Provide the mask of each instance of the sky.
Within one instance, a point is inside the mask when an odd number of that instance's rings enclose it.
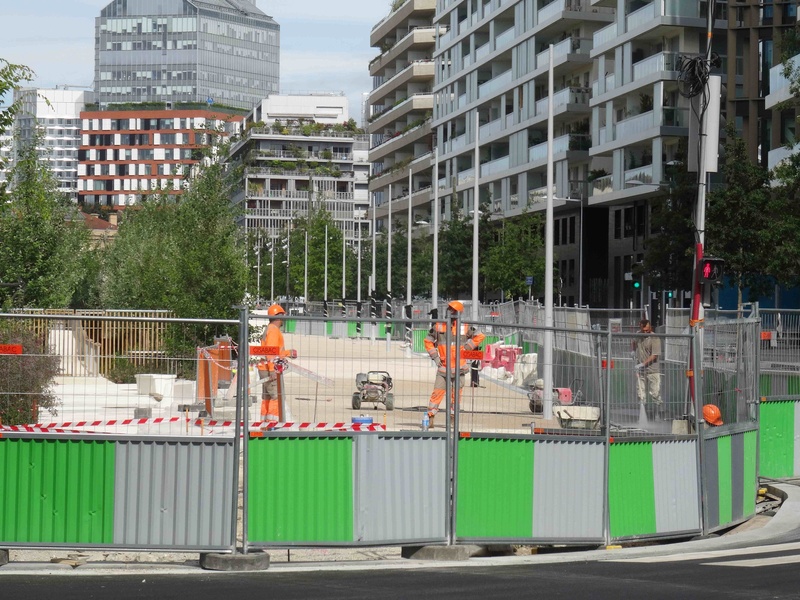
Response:
[[[372,86],[367,64],[380,52],[368,44],[371,28],[389,13],[390,0],[257,0],[257,6],[277,21],[281,28],[281,93],[302,92],[345,92],[349,100],[350,116],[360,122],[362,94],[371,90]],[[14,63],[27,65],[36,72],[37,78],[31,85],[50,89],[57,85],[92,86],[94,69],[94,19],[111,0],[0,0],[0,57]]]

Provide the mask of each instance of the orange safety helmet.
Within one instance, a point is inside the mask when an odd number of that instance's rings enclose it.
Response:
[[[282,306],[278,304],[272,304],[267,311],[268,316],[273,317],[279,315],[286,314]]]
[[[463,303],[457,300],[452,300],[448,305],[448,309],[450,309],[458,313],[459,313],[463,312],[464,308],[464,307]]]
[[[706,422],[714,426],[719,426],[723,424],[720,409],[715,405],[711,404],[707,404],[703,406],[703,417]]]

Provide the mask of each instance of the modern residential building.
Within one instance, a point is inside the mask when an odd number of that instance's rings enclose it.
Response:
[[[447,31],[438,37],[436,45],[433,123],[439,158],[439,194],[442,199],[442,218],[447,219],[456,209],[466,216],[478,206],[491,211],[492,218],[505,219],[530,211],[544,211],[547,192],[547,127],[549,91],[548,74],[552,55],[554,79],[553,109],[554,119],[554,246],[561,284],[560,294],[566,304],[589,303],[597,307],[606,305],[607,269],[599,260],[606,252],[607,210],[593,210],[587,203],[586,181],[595,166],[589,153],[591,142],[591,87],[597,71],[591,56],[596,32],[614,22],[614,7],[598,6],[585,0],[555,0],[546,4],[531,0],[493,0],[487,3],[470,0],[438,0],[434,24]],[[476,203],[474,187],[477,176],[479,193]],[[583,228],[582,215],[593,227]],[[475,147],[479,153],[479,165],[475,164]]]
[[[776,109],[776,103],[766,108],[765,99],[769,94],[782,94],[780,89],[773,91],[773,84],[781,85],[780,76],[783,51],[781,45],[783,35],[798,24],[797,0],[739,0],[728,7],[727,57],[736,57],[726,61],[727,82],[736,82],[735,89],[729,90],[726,97],[728,118],[734,118],[737,130],[742,132],[742,139],[746,141],[751,159],[768,167],[768,153],[771,148],[775,148],[794,138],[794,121],[789,113]]]
[[[13,150],[12,144],[13,142],[13,137],[10,132],[0,132],[0,186],[3,186],[7,182],[8,172],[12,168]]]
[[[37,147],[41,160],[46,162],[57,181],[59,191],[67,195],[73,200],[77,199],[78,165],[78,148],[80,144],[80,114],[92,100],[92,92],[78,89],[66,89],[70,86],[55,89],[25,88],[15,91],[14,97],[21,107],[20,112],[15,116],[13,144],[29,143],[39,134]],[[15,147],[7,152],[13,153],[17,151]]]
[[[232,201],[245,208],[240,224],[249,230],[257,230],[265,237],[278,237],[285,233],[295,218],[307,216],[314,202],[323,202],[347,240],[353,241],[370,235],[370,224],[366,219],[369,204],[368,183],[369,170],[367,135],[346,129],[342,124],[349,119],[348,100],[343,94],[316,94],[300,96],[270,96],[258,105],[245,119],[241,138],[231,149],[229,160],[244,165],[244,182]]]
[[[431,213],[432,142],[431,125],[433,110],[433,86],[435,78],[433,56],[437,33],[447,29],[432,25],[437,0],[407,0],[372,28],[369,43],[381,53],[371,61],[369,68],[373,81],[373,88],[368,97],[368,129],[370,136],[369,160],[372,166],[372,175],[369,188],[379,228],[385,226],[391,197],[392,212],[403,216],[392,223],[407,228],[408,201],[413,201],[412,217],[419,233],[428,233]]]
[[[240,115],[211,110],[138,110],[86,111],[81,113],[81,134],[78,173],[78,200],[90,210],[92,206],[112,207],[118,210],[136,203],[140,196],[157,193],[178,194],[182,193],[185,177],[192,166],[200,162],[206,149],[212,148],[217,137],[238,133],[242,119]]]
[[[171,103],[188,102],[211,103],[250,110],[259,100],[279,90],[279,59],[280,29],[278,24],[258,8],[252,0],[112,0],[95,20],[95,89],[100,109],[116,103],[166,102]]]
[[[789,81],[784,75],[784,65],[779,63],[769,69],[769,92],[765,99],[765,111],[771,117],[769,142],[766,146],[767,166],[772,169],[792,152],[798,151],[797,146],[790,148],[788,144],[797,144],[799,109],[796,99],[794,103],[786,102],[792,99],[792,95]],[[790,59],[790,63],[795,70],[800,69],[800,53]],[[794,11],[795,24],[799,19],[794,4]]]

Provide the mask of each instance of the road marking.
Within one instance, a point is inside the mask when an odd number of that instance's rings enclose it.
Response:
[[[770,553],[783,551],[800,550],[800,543],[787,543],[768,546],[749,548],[700,552],[660,556],[646,557],[626,559],[613,559],[611,562],[646,563],[677,562],[699,560],[729,556],[753,555]]]
[[[703,563],[703,565],[710,566],[748,567],[762,567],[800,563],[800,555],[787,556],[769,557],[749,560],[742,560],[723,562],[719,562]]]

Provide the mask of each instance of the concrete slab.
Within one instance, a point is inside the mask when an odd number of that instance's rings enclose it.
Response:
[[[8,564],[9,560],[9,551],[0,549],[0,566],[7,564]]]
[[[233,572],[247,572],[268,570],[270,563],[270,555],[265,552],[256,552],[245,554],[237,553],[230,554],[206,553],[200,554],[200,567],[206,570]]]
[[[464,561],[468,560],[475,550],[475,547],[469,546],[439,546],[432,545],[428,546],[407,546],[402,548],[402,557],[406,559],[433,561]]]

